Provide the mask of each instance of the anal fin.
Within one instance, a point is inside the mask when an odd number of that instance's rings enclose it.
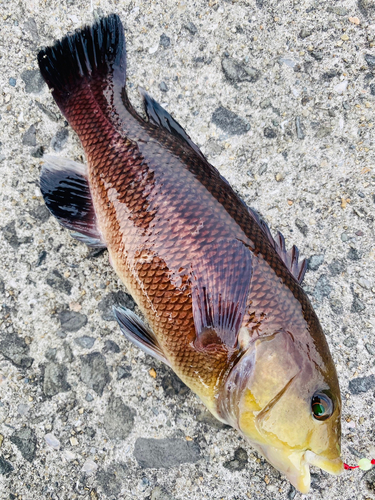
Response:
[[[71,231],[72,237],[92,247],[102,248],[107,247],[97,225],[97,221],[87,176],[85,165],[63,158],[48,155],[43,158],[45,162],[42,168],[40,179],[40,187],[46,206],[56,218],[60,224]]]
[[[128,340],[141,349],[147,354],[151,355],[158,360],[163,362],[170,367],[169,361],[166,358],[154,334],[141,320],[138,316],[129,309],[119,305],[113,307],[113,311],[122,332]]]

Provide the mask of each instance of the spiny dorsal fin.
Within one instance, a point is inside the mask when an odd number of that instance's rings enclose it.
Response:
[[[170,366],[169,362],[166,358],[154,334],[142,321],[137,315],[130,310],[120,305],[113,306],[113,311],[122,332],[128,340],[138,347],[142,349],[145,353],[150,355]]]
[[[138,87],[139,92],[143,98],[145,110],[150,123],[165,129],[174,136],[182,140],[190,146],[200,157],[206,161],[203,154],[195,143],[194,143],[186,132],[174,118],[158,103],[141,87]]]
[[[43,165],[40,178],[40,187],[46,206],[62,226],[72,231],[71,235],[76,239],[83,242],[89,246],[102,248],[107,247],[97,225],[97,221],[90,190],[85,165],[63,158],[46,155],[43,159],[45,163]]]
[[[279,231],[276,238],[274,239],[267,224],[254,209],[248,208],[250,215],[258,224],[268,239],[273,248],[274,248],[285,265],[300,285],[302,283],[307,267],[307,262],[305,258],[299,263],[299,250],[295,245],[288,251],[286,250],[285,243],[285,239]]]

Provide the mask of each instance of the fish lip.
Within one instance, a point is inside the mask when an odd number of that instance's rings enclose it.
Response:
[[[310,465],[318,467],[323,470],[331,474],[335,475],[339,475],[344,469],[343,463],[341,457],[337,456],[339,457],[333,459],[329,459],[323,456],[324,455],[319,455],[315,453],[308,449],[304,454],[304,460]]]
[[[340,457],[330,459],[315,453],[310,450],[305,450],[295,451],[291,453],[283,453],[282,450],[269,446],[259,445],[254,447],[275,467],[281,472],[286,475],[291,484],[299,491],[304,494],[309,493],[311,480],[310,473],[310,466],[316,466],[327,472],[338,476],[343,470],[343,463]]]

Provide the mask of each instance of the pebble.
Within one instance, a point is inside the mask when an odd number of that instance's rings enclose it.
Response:
[[[28,244],[33,242],[33,237],[29,236],[18,237],[15,225],[15,221],[11,221],[11,222],[1,228],[1,230],[5,239],[13,249],[17,250],[22,244]]]
[[[94,344],[96,339],[92,337],[85,335],[74,339],[75,343],[79,346],[86,349],[90,349],[92,348]]]
[[[144,477],[139,481],[138,486],[138,488],[140,491],[144,491],[149,487],[150,483],[148,479],[149,478]]]
[[[14,469],[10,462],[6,461],[4,457],[0,455],[0,474],[2,475],[6,475],[13,471]]]
[[[349,382],[349,391],[354,395],[356,395],[367,392],[375,387],[375,377],[374,375],[370,375],[368,376],[355,378]]]
[[[105,354],[111,352],[116,354],[120,353],[120,348],[117,343],[109,339],[107,339],[104,344],[104,347],[102,351],[104,355]]]
[[[365,310],[366,306],[365,305],[359,298],[357,295],[353,293],[353,300],[350,312],[353,313],[359,313]]]
[[[324,255],[322,254],[318,254],[320,255],[314,255],[310,257],[307,261],[307,269],[314,271],[315,271],[323,264],[324,260]]]
[[[346,91],[348,86],[348,82],[347,80],[343,80],[338,84],[333,87],[334,91],[338,93],[338,94],[342,94]]]
[[[332,130],[330,127],[324,126],[320,126],[318,130],[315,137],[320,139],[323,138],[324,138],[331,134]]]
[[[231,471],[238,471],[243,470],[246,466],[248,462],[248,455],[245,449],[244,449],[240,447],[235,450],[234,454],[234,458],[230,461],[224,462],[223,466],[227,469]]]
[[[293,60],[289,58],[284,57],[280,57],[278,60],[279,65],[285,64],[287,66],[293,68],[297,65],[296,61]]]
[[[119,498],[123,484],[128,476],[127,475],[129,468],[124,464],[118,462],[112,464],[107,470],[99,469],[96,475],[96,479],[98,483],[101,487],[105,496],[104,498],[112,499],[113,498]]]
[[[295,497],[297,493],[297,491],[294,487],[294,486],[291,485],[288,492],[288,500],[294,500]]]
[[[37,441],[36,436],[33,430],[28,427],[24,427],[19,430],[14,432],[10,437],[10,441],[16,446],[25,460],[32,462],[35,457]]]
[[[95,473],[98,468],[98,465],[91,459],[87,459],[84,463],[82,468],[81,471],[88,475],[93,475],[91,474]]]
[[[260,105],[259,105],[261,109],[265,109],[269,108],[272,104],[270,98],[267,98],[262,101],[261,101]]]
[[[366,342],[365,347],[369,354],[374,356],[375,354],[375,346],[371,344],[367,343]]]
[[[163,488],[159,486],[157,486],[152,490],[150,500],[175,500],[175,498],[171,495]]]
[[[129,378],[132,376],[131,373],[131,367],[129,366],[118,366],[117,369],[117,380],[120,380],[124,379]]]
[[[227,425],[215,418],[211,412],[205,409],[202,409],[198,414],[196,418],[197,421],[203,424],[205,424],[209,425],[209,426],[219,430],[223,429],[227,429],[231,427]]]
[[[87,324],[87,316],[81,313],[73,311],[67,310],[63,310],[58,315],[60,322],[62,330],[70,332],[75,332],[79,330]]]
[[[159,87],[162,92],[166,92],[168,91],[168,87],[164,81],[162,81],[159,86]]]
[[[326,275],[321,275],[318,280],[315,286],[314,291],[314,295],[317,301],[322,302],[324,297],[329,297],[332,291],[332,288],[330,284],[329,280]]]
[[[319,51],[317,51],[313,50],[309,52],[310,54],[315,60],[319,62],[323,60],[323,53]]]
[[[305,39],[311,36],[312,35],[312,31],[308,29],[304,28],[300,31],[299,36],[301,39]]]
[[[54,361],[56,357],[57,349],[55,348],[50,348],[52,347],[48,348],[46,352],[45,353],[45,357],[50,361]]]
[[[123,400],[119,397],[112,395],[109,400],[106,411],[104,415],[103,426],[109,438],[116,441],[126,439],[131,432],[134,426],[134,421],[136,413],[133,409],[124,404]]]
[[[296,226],[302,234],[306,237],[308,233],[308,228],[306,224],[300,219],[297,218],[295,221],[295,224]]]
[[[188,30],[192,35],[195,35],[197,32],[198,31],[197,28],[194,23],[190,22],[188,22],[188,23],[184,25],[184,28]]]
[[[49,433],[45,435],[44,438],[47,444],[52,448],[56,450],[58,450],[60,447],[60,441],[55,437],[53,433]]]
[[[90,393],[86,393],[85,399],[87,402],[91,402],[95,399],[94,398]]]
[[[365,59],[370,69],[374,69],[375,67],[375,55],[370,54],[366,54],[365,57]]]
[[[343,313],[343,307],[342,303],[339,299],[333,298],[332,297],[329,302],[331,308],[334,313],[339,315]]]
[[[76,456],[75,453],[74,453],[69,450],[65,450],[62,452],[62,456],[69,462],[75,460]]]
[[[301,119],[299,116],[297,116],[295,121],[296,127],[297,138],[301,140],[305,139],[305,135]]]
[[[357,261],[361,259],[361,257],[356,248],[351,247],[349,250],[348,255],[347,253],[347,258],[353,261]]]
[[[264,137],[268,138],[269,139],[273,139],[277,137],[277,133],[276,130],[270,127],[265,127],[263,131]]]
[[[67,142],[69,134],[69,130],[66,128],[60,128],[56,133],[51,140],[51,147],[57,152],[61,151],[64,147]]]
[[[76,446],[78,445],[78,441],[76,437],[74,436],[73,435],[70,439],[70,443],[72,446]]]
[[[42,103],[38,101],[35,100],[34,102],[37,107],[44,113],[45,113],[47,117],[51,120],[55,122],[58,122],[59,120],[59,116]]]
[[[162,380],[161,385],[163,389],[165,394],[167,397],[178,396],[185,396],[189,392],[189,388],[180,380],[174,372],[171,371],[165,375]]]
[[[67,366],[57,363],[51,362],[46,364],[44,372],[43,385],[43,392],[46,397],[52,397],[61,392],[66,392],[70,390],[70,386],[67,381]]]
[[[333,6],[329,5],[327,8],[327,11],[330,12],[334,13],[339,16],[344,17],[348,15],[348,11],[345,7],[337,6]]]
[[[184,463],[195,463],[201,458],[199,445],[194,441],[187,441],[186,439],[172,438],[168,439],[138,438],[135,443],[134,456],[141,468],[155,468],[157,469],[174,467]]]
[[[0,352],[4,357],[10,361],[16,366],[22,368],[30,368],[33,363],[34,359],[32,357],[28,356],[30,348],[26,343],[25,340],[14,333],[8,333],[10,334],[5,334],[0,342]]]
[[[21,416],[22,416],[26,415],[29,411],[30,410],[30,406],[28,404],[24,404],[22,403],[18,405],[17,409],[17,413]]]
[[[101,353],[97,352],[93,352],[81,357],[81,369],[80,378],[88,387],[96,392],[100,397],[103,393],[104,388],[111,380],[105,358]]]
[[[222,69],[226,77],[230,82],[234,83],[245,82],[256,82],[259,78],[260,74],[255,68],[247,66],[247,65],[235,59],[228,57],[223,57],[221,61]]]
[[[277,174],[276,172],[275,179],[278,182],[282,182],[284,179],[284,175],[282,173],[278,172]]]
[[[67,294],[70,295],[72,287],[73,286],[71,282],[63,277],[58,270],[52,270],[47,277],[46,281],[49,286],[54,289],[58,291],[62,291]]]
[[[360,279],[359,277],[358,283],[361,287],[367,290],[371,290],[371,286],[372,286],[370,281],[365,278],[361,277]]]
[[[98,308],[101,313],[102,318],[106,321],[117,321],[113,313],[113,305],[121,305],[125,307],[134,311],[135,305],[134,301],[130,295],[120,290],[121,291],[115,292],[111,292],[104,296],[98,304]]]
[[[250,125],[242,118],[233,112],[226,108],[221,106],[216,109],[212,115],[212,122],[219,128],[231,136],[236,135],[242,135],[246,133],[250,130]]]
[[[40,70],[26,70],[21,73],[21,78],[25,84],[25,93],[41,93],[46,85],[39,71]]]
[[[170,46],[171,40],[167,35],[163,33],[160,37],[160,45],[165,48],[168,48]]]
[[[34,125],[31,125],[23,135],[22,138],[22,144],[28,146],[36,146],[36,129]]]
[[[44,223],[50,218],[51,214],[45,205],[40,204],[36,206],[36,207],[29,210],[29,214],[35,219],[39,221],[43,224]]]
[[[344,345],[349,348],[354,348],[358,343],[357,339],[356,338],[352,336],[349,336],[345,338],[343,342]]]

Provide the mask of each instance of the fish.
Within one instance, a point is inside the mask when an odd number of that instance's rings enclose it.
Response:
[[[70,230],[73,237],[93,248],[107,248],[112,266],[134,299],[144,318],[121,306],[116,306],[114,312],[121,331],[129,341],[171,368],[200,399],[217,419],[235,428],[255,450],[277,469],[303,494],[310,489],[310,466],[316,466],[332,474],[340,474],[344,468],[341,458],[341,398],[337,374],[322,327],[301,284],[306,270],[306,260],[301,260],[296,245],[287,251],[284,237],[280,232],[274,237],[261,217],[244,203],[215,167],[211,165],[180,124],[143,89],[139,89],[143,100],[146,118],[141,117],[130,103],[126,90],[126,47],[123,27],[119,15],[111,14],[39,51],[38,60],[40,71],[62,113],[80,139],[87,161],[86,165],[67,159],[45,156],[39,184],[46,205],[62,226]]]

